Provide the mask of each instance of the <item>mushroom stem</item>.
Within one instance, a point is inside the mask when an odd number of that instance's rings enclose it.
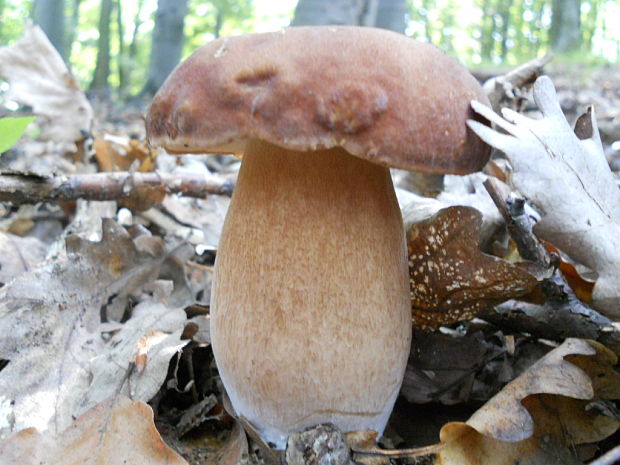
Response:
[[[217,258],[211,306],[211,334],[214,353],[221,377],[235,409],[255,425],[268,441],[282,448],[289,433],[320,423],[332,422],[343,431],[372,429],[382,433],[401,385],[410,347],[411,325],[405,242],[401,217],[388,169],[355,157],[340,148],[310,152],[295,152],[253,139],[248,144],[222,233]]]

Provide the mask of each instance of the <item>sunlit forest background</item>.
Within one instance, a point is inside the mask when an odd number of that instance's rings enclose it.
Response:
[[[511,66],[552,51],[559,60],[594,66],[618,63],[620,54],[620,0],[610,0],[298,0],[131,0],[0,0],[0,45],[9,45],[19,38],[28,20],[41,26],[86,90],[118,99],[152,95],[175,65],[199,46],[219,36],[274,30],[291,25],[316,24],[361,24],[392,29],[417,39],[430,42],[474,68],[498,68]]]

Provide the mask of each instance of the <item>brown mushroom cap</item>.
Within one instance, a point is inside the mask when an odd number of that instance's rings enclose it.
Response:
[[[490,150],[465,124],[466,119],[477,119],[470,109],[470,100],[488,101],[481,87],[465,67],[433,46],[381,29],[343,26],[292,27],[279,32],[220,38],[200,48],[171,74],[151,104],[146,123],[148,136],[152,144],[177,153],[242,153],[247,139],[259,139],[294,151],[309,151],[340,146],[353,155],[386,166],[425,172],[462,174],[478,170],[486,163]]]

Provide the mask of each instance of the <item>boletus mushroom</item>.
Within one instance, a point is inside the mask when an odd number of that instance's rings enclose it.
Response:
[[[236,412],[248,419],[267,440],[282,448],[289,433],[328,421],[345,431],[367,429],[383,431],[400,388],[410,347],[411,323],[407,256],[403,226],[388,167],[436,173],[466,173],[481,169],[490,151],[465,125],[466,118],[476,118],[470,110],[470,100],[488,101],[480,86],[462,65],[432,46],[389,31],[370,28],[321,26],[292,28],[277,32],[218,39],[198,49],[171,74],[152,102],[146,120],[149,142],[172,153],[233,153],[243,156],[240,172],[224,224],[216,260],[211,305],[211,343],[221,378]]]

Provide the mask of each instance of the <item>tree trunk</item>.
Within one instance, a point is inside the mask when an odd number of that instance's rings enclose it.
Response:
[[[586,16],[584,24],[581,25],[582,29],[582,33],[584,50],[591,52],[592,50],[592,45],[594,36],[597,30],[598,15],[600,4],[598,1],[590,1],[590,10]]]
[[[122,99],[124,95],[127,84],[127,80],[126,79],[127,75],[126,71],[127,67],[127,57],[125,52],[124,31],[122,16],[122,9],[121,0],[116,0],[116,18],[117,24],[118,46],[117,67],[118,65],[119,95]]]
[[[141,15],[142,9],[144,4],[144,0],[138,0],[138,6],[134,20],[134,25],[133,29],[131,42],[129,46],[129,60],[132,64],[137,54],[138,36],[139,30],[142,24]],[[130,68],[127,73],[130,74]],[[129,82],[129,75],[127,79]]]
[[[490,0],[483,0],[482,9],[483,17],[482,15],[481,33],[480,44],[481,48],[480,53],[482,60],[491,62],[494,48],[494,40],[493,40],[495,29],[494,10]]]
[[[406,8],[406,0],[299,0],[294,14],[293,26],[310,25],[321,25],[332,24],[374,26],[404,33],[406,26],[405,20]]]
[[[406,23],[405,18],[407,9],[406,0],[379,0],[377,12],[376,26],[382,28],[392,30],[397,32],[404,33],[406,28]]]
[[[39,25],[59,53],[65,58],[64,39],[64,0],[36,0],[34,7],[33,14],[34,22]]]
[[[4,0],[0,0],[0,18],[3,17],[5,5],[5,1]],[[0,22],[0,37],[2,37],[3,27],[2,29],[3,24],[4,23]]]
[[[106,94],[109,90],[108,80],[110,72],[110,26],[112,7],[112,0],[102,0],[101,5],[99,21],[99,32],[98,47],[95,71],[89,90],[92,92],[102,93]]]
[[[159,88],[170,73],[180,61],[184,39],[184,22],[188,9],[188,0],[158,0],[158,5],[153,33],[150,63],[147,81],[140,95],[153,95]]]
[[[552,22],[550,32],[550,43],[553,50],[559,53],[564,53],[573,51],[578,49],[581,44],[581,32],[580,28],[581,24],[580,17],[581,0],[553,0],[552,7]]]
[[[365,25],[370,26],[375,24],[377,16],[377,12],[378,0],[299,0],[295,12],[292,26],[311,25],[325,25],[329,24],[338,25]]]
[[[513,0],[505,0],[501,5],[500,15],[502,20],[501,31],[502,40],[501,47],[501,56],[502,62],[506,60],[508,52],[508,32],[511,19],[510,10],[512,6]]]
[[[219,38],[221,34],[221,29],[223,25],[223,16],[221,8],[217,8],[215,24],[213,34],[215,38]]]
[[[75,36],[78,24],[79,16],[79,10],[82,0],[74,0],[67,35],[65,46],[65,57],[67,62],[71,61],[72,52],[72,48],[75,40]]]

